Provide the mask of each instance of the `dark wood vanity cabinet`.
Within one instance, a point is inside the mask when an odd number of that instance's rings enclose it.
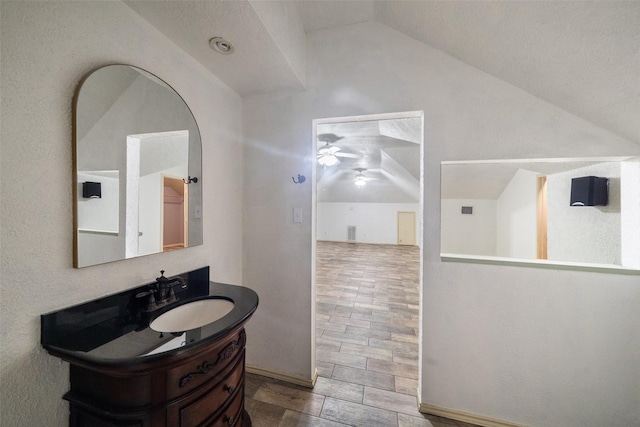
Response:
[[[209,266],[174,276],[182,286],[175,286],[175,302],[153,312],[148,311],[147,295],[154,295],[157,283],[151,283],[41,315],[41,343],[48,353],[70,363],[70,390],[63,398],[69,402],[71,427],[190,427],[222,426],[251,427],[251,421],[244,407],[245,385],[245,353],[246,335],[244,327],[258,307],[259,296],[248,287],[213,282],[209,280]],[[161,333],[150,326],[150,322],[180,306],[207,299],[224,299],[234,304],[232,310],[200,327],[174,326],[187,332]]]
[[[159,427],[231,426],[250,427],[252,422],[244,409],[245,353],[246,334],[242,325],[216,341],[151,361],[132,362],[125,367],[100,367],[71,364],[70,371],[71,388],[64,398],[70,402],[70,426],[75,427]]]

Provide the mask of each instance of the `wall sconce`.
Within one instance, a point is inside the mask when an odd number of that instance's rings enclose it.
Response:
[[[82,182],[82,198],[101,198],[101,182]]]
[[[585,176],[587,177],[573,178],[571,181],[570,206],[606,206],[608,203],[608,194],[609,180],[605,178],[593,176]]]
[[[193,177],[193,178],[189,176],[188,179],[183,179],[183,182],[186,184],[196,183],[198,182],[198,178],[197,177]]]

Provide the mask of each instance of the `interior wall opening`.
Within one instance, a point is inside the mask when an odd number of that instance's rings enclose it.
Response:
[[[422,286],[421,261],[422,257],[423,173],[423,112],[405,112],[313,120],[313,132],[316,155],[313,170],[313,246],[312,250],[314,310],[314,364],[319,380],[334,385],[342,382],[415,397],[420,384],[419,371],[421,353],[420,332]]]

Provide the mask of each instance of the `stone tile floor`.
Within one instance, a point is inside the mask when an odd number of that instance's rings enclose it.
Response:
[[[404,246],[317,242],[316,338],[318,375],[316,386],[311,389],[252,374],[246,374],[246,408],[252,419],[253,427],[300,427],[304,426],[325,427],[351,426],[376,427],[474,427],[468,423],[422,414],[417,410],[419,285],[419,248]]]

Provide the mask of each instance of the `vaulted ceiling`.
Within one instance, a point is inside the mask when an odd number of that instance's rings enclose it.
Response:
[[[420,152],[422,137],[422,120],[419,116],[379,120],[355,121],[321,124],[316,127],[319,149],[335,147],[340,148],[335,154],[340,164],[328,167],[318,166],[317,202],[397,203],[418,203],[420,199]],[[360,186],[355,184],[357,179],[361,181]]]
[[[544,100],[633,142],[640,143],[640,1],[513,1],[509,2],[475,1],[329,1],[316,0],[294,1],[130,1],[124,2],[243,97],[280,91],[305,90],[306,33],[371,21],[376,21],[433,47]],[[213,36],[223,36],[235,45],[234,55],[220,55],[210,49],[208,42]]]
[[[368,21],[378,21],[598,125],[632,141],[640,142],[640,1],[515,1],[511,2],[467,1],[186,1],[124,1],[133,9],[243,96],[286,90],[304,89],[305,83],[305,33]],[[208,47],[208,40],[215,36],[224,36],[236,46],[235,54],[225,57],[216,54]]]

